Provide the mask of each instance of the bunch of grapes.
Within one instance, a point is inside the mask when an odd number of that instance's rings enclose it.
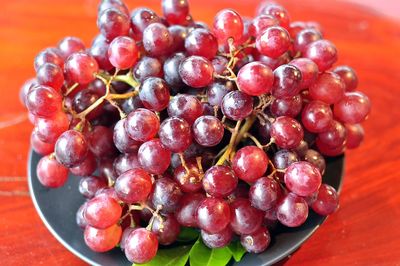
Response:
[[[333,43],[323,38],[321,27],[313,22],[291,22],[286,8],[274,3],[262,3],[255,18],[242,17],[234,10],[224,9],[215,16],[212,27],[192,19],[187,0],[162,0],[163,17],[148,8],[136,8],[131,13],[121,0],[103,0],[99,6],[97,23],[100,33],[88,49],[78,37],[66,37],[55,47],[46,48],[37,55],[34,61],[36,77],[25,83],[20,94],[34,128],[31,137],[32,148],[43,156],[37,167],[38,180],[46,187],[57,188],[64,185],[70,173],[81,177],[78,190],[87,200],[77,212],[77,224],[84,229],[85,243],[95,252],[106,252],[120,245],[130,262],[145,263],[156,255],[159,245],[170,245],[176,241],[182,227],[197,228],[205,245],[211,248],[225,247],[237,236],[247,252],[262,253],[270,243],[270,229],[278,222],[289,227],[298,227],[306,221],[310,208],[320,215],[330,215],[338,207],[338,195],[334,188],[321,182],[326,166],[324,156],[338,156],[346,150],[358,147],[365,134],[360,123],[366,119],[371,108],[368,96],[356,90],[358,79],[353,69],[347,66],[333,66],[337,59],[337,51]]]

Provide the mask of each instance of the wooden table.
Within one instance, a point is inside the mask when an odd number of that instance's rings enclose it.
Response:
[[[367,8],[336,1],[282,1],[290,11],[293,19],[302,20],[317,20],[322,24],[327,38],[335,42],[340,52],[339,63],[352,65],[359,74],[360,88],[369,95],[373,103],[373,113],[365,125],[367,136],[365,143],[360,149],[349,152],[346,159],[346,176],[341,199],[341,207],[286,264],[289,265],[360,265],[375,264],[400,265],[400,230],[399,226],[400,212],[400,122],[400,62],[398,58],[400,50],[400,21],[392,21]],[[63,36],[72,35],[80,37],[89,45],[92,37],[96,34],[96,0],[15,0],[2,1],[0,15],[0,208],[0,260],[2,265],[81,265],[85,264],[59,244],[46,229],[37,215],[27,192],[26,175],[26,164],[31,126],[18,100],[19,86],[34,74],[32,64],[35,54],[45,47],[55,45]],[[253,15],[257,0],[238,1],[220,0],[191,0],[194,17],[210,23],[214,14],[221,8],[231,6],[244,15]],[[127,2],[132,9],[135,3],[147,4],[159,12],[158,1],[131,1]],[[387,3],[400,9],[397,0],[380,1],[383,6]]]

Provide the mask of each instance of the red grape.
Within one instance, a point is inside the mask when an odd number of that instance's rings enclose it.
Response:
[[[267,66],[259,62],[253,62],[248,64],[241,68],[237,76],[237,82],[240,90],[249,95],[255,96],[259,96],[266,93],[270,92],[271,88],[273,84],[274,76],[272,70]]]
[[[91,249],[96,252],[106,252],[113,249],[119,243],[122,234],[122,230],[121,226],[115,224],[107,228],[101,229],[95,228],[91,226],[86,226],[84,233],[84,239],[87,246]]]
[[[266,177],[262,177],[255,182],[250,188],[249,195],[249,199],[252,205],[253,206],[263,211],[266,211],[275,208],[283,193],[279,183],[271,178]]]
[[[287,188],[291,191],[300,196],[306,197],[311,195],[317,191],[321,184],[322,177],[320,172],[315,166],[310,163],[302,161],[303,162],[296,162],[291,164],[286,170],[284,177],[284,181]]]
[[[130,204],[135,203],[144,202],[147,198],[150,193],[152,187],[152,183],[150,175],[142,169],[132,169],[125,172],[118,177],[115,183],[115,190],[119,198],[126,203]]]
[[[316,199],[311,205],[311,208],[317,213],[324,216],[332,214],[338,207],[339,202],[338,197],[336,190],[332,187],[326,184],[322,184],[318,191]]]
[[[232,229],[228,226],[225,229],[219,232],[213,234],[207,232],[203,230],[201,230],[201,237],[202,239],[204,244],[208,247],[212,249],[219,248],[221,248],[228,245],[231,241],[233,237]]]
[[[223,9],[215,16],[213,26],[213,31],[217,38],[220,44],[226,43],[229,38],[233,38],[235,42],[236,41],[240,41],[242,37],[244,27],[243,26],[243,22],[241,16],[235,11],[231,9]]]
[[[242,246],[246,249],[247,252],[254,253],[260,253],[264,251],[269,245],[271,241],[271,238],[268,229],[264,227],[260,227],[259,229],[251,234],[246,234],[241,236],[241,242]]]
[[[42,157],[39,162],[37,168],[36,173],[39,180],[41,184],[47,187],[56,188],[63,186],[67,180],[68,176],[68,169],[58,162],[53,155],[47,155],[49,156]]]
[[[230,208],[227,202],[222,199],[212,198],[206,198],[198,205],[196,217],[197,217],[197,223],[198,227],[205,231],[209,233],[216,233],[220,232],[225,229],[228,225],[230,221]]]
[[[214,70],[212,65],[210,61],[203,57],[199,56],[189,56],[180,63],[179,70],[179,74],[182,80],[185,84],[194,88],[202,88],[207,86],[212,83]]]
[[[303,224],[306,220],[308,216],[308,207],[307,203],[303,198],[298,196],[293,193],[289,193],[281,200],[277,207],[277,217],[279,221],[284,225],[290,227],[297,227]]]
[[[265,152],[261,149],[255,146],[246,146],[237,151],[232,161],[232,167],[235,172],[239,178],[249,183],[255,182],[259,178],[266,172],[268,165],[268,161],[269,161],[268,157]]]
[[[206,193],[214,197],[225,197],[229,195],[233,192],[236,187],[238,182],[238,178],[230,167],[226,166],[221,166],[217,165],[212,167],[206,171],[203,180],[203,187]]]
[[[277,58],[282,55],[289,50],[291,44],[290,39],[289,33],[283,28],[279,26],[273,26],[269,27],[259,35],[257,36],[256,43],[257,50],[263,55],[273,58]]]
[[[198,118],[193,125],[193,135],[197,143],[201,145],[206,147],[210,147],[215,146],[220,143],[224,135],[224,127],[221,121],[217,118],[209,115],[205,115]]]
[[[138,228],[131,232],[127,238],[125,242],[125,254],[129,261],[140,264],[145,263],[151,260],[156,255],[158,248],[158,242],[156,234],[147,230],[144,228]]]
[[[230,204],[231,212],[231,217],[230,226],[234,232],[240,235],[246,235],[251,234],[258,230],[261,226],[263,219],[263,212],[251,206],[250,201],[244,198],[239,198],[234,201]]]
[[[341,101],[340,101],[334,105],[334,114],[336,118],[342,122],[352,124],[356,124],[361,122],[365,120],[369,114],[371,109],[371,103],[368,97],[364,94],[360,92],[347,92],[344,96]]]
[[[125,128],[128,134],[133,140],[142,142],[147,141],[153,138],[157,133],[159,129],[160,124],[159,119],[155,113],[147,109],[139,108],[129,114],[125,123]]]
[[[300,143],[303,138],[304,134],[302,127],[295,119],[288,117],[283,116],[278,118],[271,124],[271,137],[274,138],[275,143],[281,148],[286,149],[292,149],[297,147]]]
[[[118,202],[113,198],[103,194],[101,194],[89,200],[86,207],[84,215],[85,219],[90,226],[100,229],[105,229],[117,223],[120,218],[122,213],[122,209]]]
[[[139,52],[137,47],[135,41],[129,37],[122,36],[114,39],[110,44],[108,50],[108,56],[111,64],[115,67],[122,70],[129,69],[133,67],[137,61],[139,56]]]
[[[171,152],[163,146],[159,139],[155,139],[148,141],[141,145],[138,152],[138,158],[140,163],[145,170],[152,174],[163,174],[168,168],[170,164]]]

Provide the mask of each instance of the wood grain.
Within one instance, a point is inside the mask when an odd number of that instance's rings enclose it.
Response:
[[[303,0],[299,1],[280,1],[288,8],[294,20],[317,20],[324,28],[325,36],[336,44],[340,53],[339,63],[352,65],[360,76],[360,89],[369,95],[373,103],[373,111],[365,126],[367,137],[363,147],[347,154],[345,183],[341,197],[341,206],[339,211],[331,217],[327,221],[308,242],[284,264],[291,265],[400,265],[400,231],[399,227],[400,207],[400,173],[399,169],[400,161],[400,80],[398,55],[400,51],[400,24],[364,7],[336,1]],[[29,147],[30,125],[18,100],[19,87],[25,80],[33,75],[33,57],[44,47],[55,45],[63,36],[74,35],[82,38],[88,46],[97,31],[95,23],[97,0],[34,0],[15,0],[1,2],[0,23],[0,122],[10,121],[11,126],[0,128],[0,260],[2,265],[86,265],[56,241],[46,229],[37,215],[27,194],[27,185],[25,181],[27,153]],[[194,18],[210,23],[214,14],[222,8],[231,6],[244,15],[252,16],[258,1],[191,0]],[[140,5],[147,5],[159,11],[159,1],[127,1],[131,8]],[[384,0],[381,4],[397,4],[396,0]]]

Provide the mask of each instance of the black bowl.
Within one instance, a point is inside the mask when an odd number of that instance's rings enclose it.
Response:
[[[34,205],[45,225],[58,241],[74,254],[91,265],[105,265],[109,266],[120,265],[133,265],[125,257],[123,253],[117,248],[112,251],[105,253],[96,253],[92,251],[85,245],[82,230],[76,225],[75,218],[76,211],[84,201],[78,190],[79,177],[70,176],[65,186],[58,189],[49,189],[42,186],[38,180],[36,174],[36,169],[38,162],[41,157],[31,150],[29,158],[28,165],[29,186],[31,195]],[[268,249],[263,254],[246,254],[239,263],[233,263],[233,265],[252,266],[270,265],[283,259],[295,251],[313,234],[326,218],[318,215],[311,211],[305,224],[297,228],[289,228],[282,226],[278,227],[276,231],[273,235],[273,241]],[[340,190],[343,181],[344,161],[344,157],[328,158],[326,172],[323,178],[324,182]]]

